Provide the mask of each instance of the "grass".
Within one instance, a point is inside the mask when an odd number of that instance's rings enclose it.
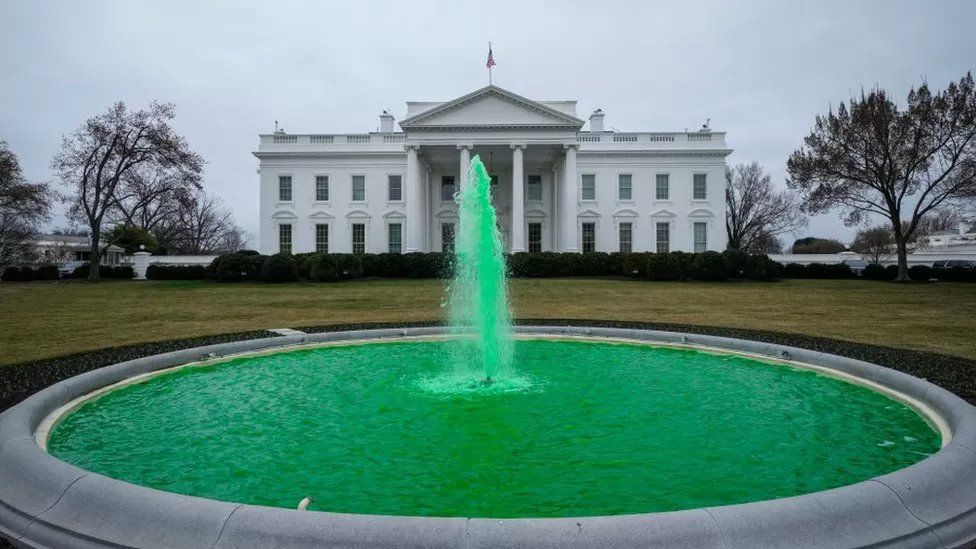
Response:
[[[247,330],[367,321],[406,321],[442,319],[442,280],[373,280],[333,284],[218,284],[211,282],[118,281],[99,283],[8,283],[0,285],[0,365],[122,345]],[[854,280],[794,280],[777,283],[662,283],[593,279],[528,279],[511,281],[512,301],[517,318],[586,318],[693,324],[789,332],[976,358],[976,284],[899,284]]]

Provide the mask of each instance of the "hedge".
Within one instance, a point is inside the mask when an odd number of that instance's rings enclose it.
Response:
[[[127,279],[131,280],[134,276],[134,272],[132,266],[118,266],[98,265],[99,279]],[[76,268],[70,276],[75,279],[87,279],[90,272],[90,265],[87,263]]]
[[[941,281],[952,282],[965,282],[976,283],[976,269],[968,269],[960,267],[955,267],[947,269],[932,269],[933,277]]]
[[[780,277],[780,266],[764,255],[750,255],[738,252],[692,254],[681,252],[661,253],[607,253],[603,252],[575,253],[540,252],[511,254],[506,257],[509,277],[520,278],[573,277],[626,277],[651,280],[710,280],[745,279],[771,281]],[[449,278],[453,273],[452,255],[439,253],[375,254],[304,254],[261,256],[248,252],[221,256],[215,259],[210,269],[218,282],[258,281],[281,282],[303,279],[326,282],[364,278]]]
[[[840,279],[853,278],[857,275],[847,265],[841,264],[829,264],[813,263],[806,265],[791,263],[782,267],[781,274],[783,278],[808,279]]]
[[[150,264],[147,269],[146,278],[152,280],[200,280],[212,277],[212,273],[208,273],[208,268],[201,265],[162,265]]]
[[[25,266],[10,266],[5,268],[0,278],[3,282],[23,282],[35,280],[57,280],[59,277],[59,272],[57,266],[53,265],[42,265],[37,267]]]

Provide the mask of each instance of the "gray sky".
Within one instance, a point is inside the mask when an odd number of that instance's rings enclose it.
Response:
[[[577,99],[583,119],[597,106],[607,111],[607,125],[623,131],[662,131],[694,129],[710,116],[713,129],[728,131],[732,163],[759,160],[782,186],[786,159],[808,131],[815,115],[864,88],[879,85],[901,98],[924,78],[937,89],[976,67],[976,2],[879,2],[827,1],[797,2],[525,2],[340,2],[36,1],[0,3],[0,136],[19,157],[29,179],[52,180],[48,164],[64,135],[120,98],[136,108],[156,99],[177,104],[176,128],[206,160],[205,188],[223,199],[252,236],[258,227],[257,160],[249,153],[257,147],[257,133],[270,132],[276,119],[290,132],[362,132],[376,129],[378,112],[388,107],[400,120],[407,100],[447,100],[486,85],[487,41],[494,42],[496,84],[538,100]],[[854,234],[834,214],[814,219],[806,233],[848,239]]]

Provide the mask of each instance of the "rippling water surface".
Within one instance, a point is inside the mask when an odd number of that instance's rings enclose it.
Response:
[[[940,437],[915,411],[874,391],[810,372],[733,356],[648,346],[547,340],[517,340],[514,347],[517,376],[483,388],[450,381],[453,342],[405,342],[317,348],[235,360],[209,367],[189,368],[117,390],[84,405],[55,428],[48,448],[55,456],[110,477],[169,491],[231,501],[293,508],[305,495],[314,497],[313,509],[355,513],[487,517],[557,517],[666,511],[790,496],[853,483],[915,463],[939,449]]]

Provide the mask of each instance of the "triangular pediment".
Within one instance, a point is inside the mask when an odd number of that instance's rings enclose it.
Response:
[[[495,86],[488,86],[457,99],[443,103],[401,121],[400,126],[405,130],[445,128],[529,127],[572,128],[577,129],[583,125],[582,120],[541,103],[531,100]]]

